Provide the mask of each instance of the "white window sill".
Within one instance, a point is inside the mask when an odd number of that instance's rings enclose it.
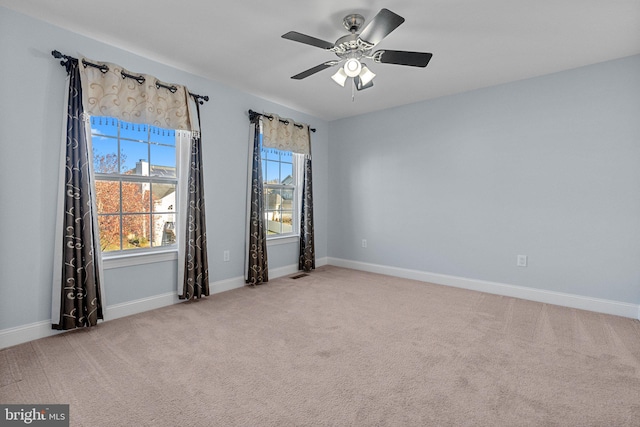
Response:
[[[288,244],[295,243],[299,242],[299,236],[297,235],[292,235],[288,236],[284,236],[267,238],[267,244],[268,246],[272,246],[284,244]]]
[[[177,250],[172,250],[168,251],[159,251],[139,253],[129,254],[107,255],[103,255],[102,261],[104,269],[110,269],[126,267],[145,264],[177,260],[178,256]]]

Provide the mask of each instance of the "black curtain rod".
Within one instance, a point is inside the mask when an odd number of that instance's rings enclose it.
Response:
[[[259,113],[254,111],[250,109],[251,110],[248,110],[250,120],[255,120],[253,119],[259,116],[260,116],[268,118],[269,120],[273,120],[274,117],[269,115]],[[290,121],[280,119],[279,121],[283,123],[288,125]],[[302,125],[295,123],[294,122],[294,126],[300,128],[304,127]],[[317,129],[309,127],[310,131],[311,131],[315,133]]]
[[[78,59],[64,54],[54,49],[51,53],[54,58],[61,59],[63,60],[59,63],[63,66],[66,66],[66,62],[70,60],[76,60]],[[94,64],[83,59],[82,63],[85,68],[88,66],[99,69],[102,73],[106,73],[110,68],[104,64]],[[136,80],[139,84],[143,84],[146,80],[144,76],[141,75],[137,76],[129,74],[123,71],[121,71],[122,78],[130,78]],[[189,92],[190,95],[201,105],[203,105],[205,101],[209,102],[209,96],[200,95]],[[173,85],[169,86],[157,81],[156,82],[156,87],[159,88],[161,87],[166,89],[173,93],[177,92],[177,87]]]

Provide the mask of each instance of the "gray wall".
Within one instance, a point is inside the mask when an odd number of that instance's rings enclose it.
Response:
[[[591,66],[332,122],[329,135],[330,195],[329,253],[330,257],[568,293],[638,304],[640,295],[640,55]],[[517,254],[528,255],[529,267],[515,267]],[[368,239],[368,248],[361,248],[361,239]]]
[[[211,282],[243,276],[247,160],[249,131],[247,110],[268,111],[313,125],[317,130],[313,137],[315,214],[317,235],[316,250],[318,258],[326,257],[328,128],[327,122],[286,108],[207,79],[148,60],[130,53],[10,11],[0,7],[0,142],[3,150],[0,159],[1,199],[0,220],[0,330],[50,319],[51,283],[56,198],[66,71],[49,53],[55,49],[76,57],[80,53],[95,59],[117,63],[131,70],[149,73],[165,81],[185,84],[192,92],[209,95],[212,99],[202,107],[203,147]],[[170,292],[175,289],[176,265],[176,261],[107,270],[105,274],[106,299],[109,305],[116,304]],[[271,269],[297,264],[298,249],[296,243],[272,246],[269,250]],[[231,262],[223,262],[223,250],[230,250]]]

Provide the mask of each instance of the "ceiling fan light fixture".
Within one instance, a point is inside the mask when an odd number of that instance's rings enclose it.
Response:
[[[343,87],[345,86],[345,83],[348,77],[343,68],[339,68],[337,72],[333,75],[331,77],[336,83]]]
[[[346,61],[343,68],[345,73],[348,77],[355,77],[359,75],[361,71],[362,67],[360,61],[354,58],[351,58]]]
[[[365,66],[367,65],[362,64],[362,68],[360,73],[359,74],[360,81],[361,81],[363,86],[365,86],[370,82],[371,82],[376,75],[375,73],[374,73]]]
[[[359,91],[369,88],[373,86],[373,82],[372,80],[370,81],[366,84],[364,84],[359,76],[356,76],[354,79],[354,83],[357,90]]]

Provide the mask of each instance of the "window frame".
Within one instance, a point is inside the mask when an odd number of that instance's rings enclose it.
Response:
[[[99,218],[106,215],[117,215],[119,219],[120,233],[120,249],[116,250],[104,251],[99,247],[102,259],[106,262],[103,268],[114,268],[177,259],[180,236],[176,236],[176,241],[168,245],[152,246],[154,232],[152,228],[149,233],[151,239],[148,247],[124,249],[122,228],[124,217],[132,215],[147,215],[151,229],[153,225],[153,216],[158,215],[174,215],[174,230],[176,229],[181,209],[179,205],[180,197],[180,168],[179,155],[181,139],[178,135],[178,130],[163,128],[156,126],[129,122],[108,116],[90,116],[87,121],[88,127],[87,135],[91,140],[91,166],[91,172],[95,187],[101,181],[117,182],[119,186],[119,212],[97,213],[96,222],[100,231]],[[170,177],[154,175],[129,175],[122,173],[121,157],[122,153],[121,141],[142,143],[146,144],[147,154],[147,162],[151,168],[151,159],[152,146],[171,147],[175,148],[175,176]],[[93,141],[94,137],[107,138],[117,141],[117,172],[113,173],[95,172],[94,167],[94,159],[95,146]],[[150,196],[146,212],[125,212],[123,206],[122,183],[128,183],[149,184]],[[151,196],[154,184],[167,184],[175,186],[175,201],[172,211],[154,211],[154,202]],[[91,124],[93,119],[105,119],[117,121],[117,136],[98,132],[94,133]],[[121,136],[121,123],[138,126],[146,126],[146,141]],[[152,128],[173,132],[174,145],[166,144],[152,140]],[[98,194],[96,190],[96,205],[98,202]]]
[[[297,153],[285,150],[280,150],[276,148],[262,146],[262,134],[260,143],[262,167],[264,169],[265,162],[272,162],[280,164],[279,171],[281,168],[282,160],[274,160],[263,157],[264,150],[274,150],[280,152],[287,153],[291,156],[292,174],[293,183],[290,185],[278,183],[279,184],[269,183],[265,180],[266,176],[266,172],[262,169],[262,174],[264,214],[265,225],[267,230],[266,234],[267,244],[272,245],[283,244],[298,241],[300,233],[300,185],[301,185],[299,173],[300,157]],[[291,211],[292,221],[292,231],[287,233],[280,233],[268,234],[268,213],[274,211],[273,209],[268,209],[267,194],[267,189],[273,189],[277,190],[288,189],[292,190],[293,195]],[[279,179],[283,178],[279,175]]]

